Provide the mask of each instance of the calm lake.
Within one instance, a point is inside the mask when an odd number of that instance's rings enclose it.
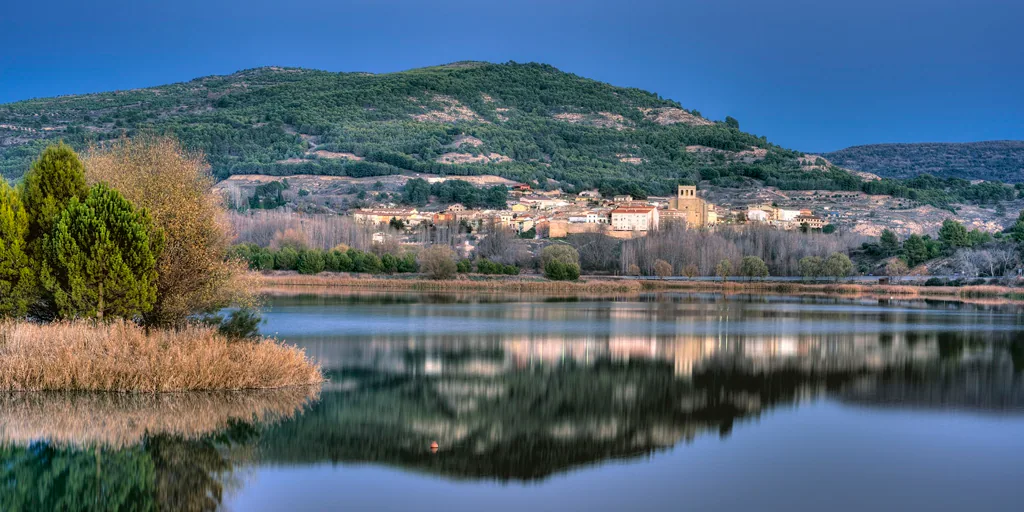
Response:
[[[148,396],[0,394],[0,510],[470,510],[1021,510],[1024,506],[1024,316],[1021,306],[813,298],[664,294],[599,299],[477,294],[364,293],[270,298],[263,331],[299,345],[322,364],[329,381],[320,389]]]

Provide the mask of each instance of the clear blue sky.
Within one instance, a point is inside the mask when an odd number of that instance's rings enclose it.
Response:
[[[541,62],[617,85],[645,88],[718,120],[729,114],[740,120],[742,128],[794,149],[821,151],[874,142],[959,141],[1024,138],[1024,2],[1017,0],[731,0],[619,1],[601,0],[487,1],[318,0],[283,2],[254,0],[8,1],[0,14],[0,104],[28,98],[156,85],[265,65],[297,66],[338,71],[386,72],[462,60]]]

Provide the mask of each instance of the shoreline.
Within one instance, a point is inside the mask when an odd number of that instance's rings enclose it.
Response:
[[[995,303],[1024,303],[1024,288],[986,285],[957,287],[931,287],[918,285],[845,283],[841,282],[827,284],[765,281],[744,281],[626,280],[595,277],[584,277],[574,282],[548,280],[542,277],[522,276],[509,277],[473,275],[451,280],[433,280],[417,277],[395,277],[379,275],[356,275],[340,273],[325,273],[310,275],[279,271],[271,273],[254,273],[262,293],[280,295],[301,294],[300,289],[323,289],[340,288],[358,290],[440,292],[507,292],[591,295],[610,294],[635,294],[655,292],[712,292],[726,295],[743,294],[771,294],[820,297],[926,299]]]

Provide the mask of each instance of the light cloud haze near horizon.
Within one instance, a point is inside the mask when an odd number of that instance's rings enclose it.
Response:
[[[7,2],[0,17],[0,104],[29,98],[154,86],[266,65],[294,66],[339,71],[389,72],[462,60],[545,62],[569,72],[621,86],[639,87],[697,109],[712,119],[736,116],[743,128],[784,146],[807,151],[829,151],[852,145],[886,142],[942,142],[1024,138],[1024,30],[1024,2],[1005,0],[904,0],[845,2],[805,0],[639,1],[556,1],[486,2],[337,1],[277,2],[260,1],[56,2]]]

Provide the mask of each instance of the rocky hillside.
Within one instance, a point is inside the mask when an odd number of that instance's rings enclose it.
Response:
[[[381,75],[269,67],[144,89],[30,100],[0,106],[0,173],[15,180],[47,141],[60,138],[78,147],[143,130],[175,134],[191,147],[205,151],[218,177],[253,173],[281,175],[303,173],[360,177],[413,171],[460,175],[492,174],[524,181],[556,180],[571,187],[598,187],[637,193],[668,193],[678,181],[704,181],[711,185],[734,186],[757,182],[790,187],[856,188],[858,179],[845,172],[801,164],[798,152],[785,150],[738,129],[738,123],[713,122],[673,101],[636,89],[622,88],[573,75],[542,64],[496,64],[468,62]]]
[[[61,138],[79,149],[114,138],[146,131],[177,136],[188,147],[204,151],[218,179],[241,174],[280,175],[311,174],[354,178],[419,173],[460,176],[494,175],[543,187],[559,187],[568,192],[597,187],[605,194],[668,195],[681,183],[698,183],[702,189],[746,191],[756,189],[850,191],[894,197],[942,208],[961,202],[989,203],[1016,198],[1016,192],[1006,187],[977,187],[951,180],[888,180],[836,166],[844,163],[781,148],[760,137],[742,131],[734,118],[718,123],[679,103],[642,90],[618,87],[577,76],[542,64],[464,62],[388,74],[340,73],[291,68],[267,67],[150,88],[30,100],[0,106],[0,173],[8,179],[18,179],[44,145]]]
[[[923,174],[946,178],[960,178],[970,180],[1002,181],[1008,183],[1024,183],[1024,141],[988,141],[984,142],[960,143],[883,144],[856,146],[823,155],[838,165],[891,178],[910,178]]]

